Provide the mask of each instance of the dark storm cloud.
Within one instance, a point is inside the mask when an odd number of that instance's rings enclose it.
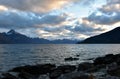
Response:
[[[91,22],[93,22],[97,24],[104,25],[112,25],[116,23],[120,22],[120,0],[107,0],[107,3],[100,8],[99,7],[97,11],[92,13],[92,14],[87,17],[87,20]]]
[[[96,27],[86,24],[82,23],[82,24],[77,23],[76,26],[73,27],[67,26],[66,25],[66,29],[71,31],[75,33],[87,34],[85,33],[89,34],[87,33],[98,32],[106,30],[101,27],[100,29],[100,27]]]
[[[0,27],[5,28],[24,28],[29,27],[37,23],[38,23],[38,19],[36,15],[32,13],[28,13],[17,11],[18,12],[14,11],[3,11],[1,12],[0,13]]]
[[[65,21],[67,17],[63,15],[47,15],[43,17],[42,17],[40,21],[40,24],[45,24],[52,25],[56,25],[61,23]]]
[[[39,27],[45,24],[46,25],[50,26],[51,25],[56,25],[61,23],[65,21],[66,20],[66,16],[62,15],[48,15],[50,14],[42,16],[31,12],[25,12],[19,11],[13,10],[15,11],[4,11],[0,12],[0,27],[5,28],[17,28],[15,29],[20,28],[34,28]]]
[[[85,24],[80,24],[82,25],[78,25],[73,29],[71,29],[75,32],[85,33],[88,32],[90,33],[90,32],[103,31],[103,29],[101,28],[96,28],[89,26]]]
[[[120,12],[107,12],[109,13],[105,12],[107,13],[102,13],[102,15],[98,15],[95,13],[91,14],[88,18],[88,20],[93,22],[97,24],[106,25],[114,24],[120,21]]]

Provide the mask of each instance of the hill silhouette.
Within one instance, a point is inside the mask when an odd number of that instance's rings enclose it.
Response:
[[[84,43],[95,44],[93,43],[98,43],[101,44],[99,43],[103,44],[105,43],[106,45],[106,43],[109,44],[109,43],[112,44],[117,43],[115,44],[120,43],[120,27],[118,27],[114,29],[105,33],[103,33],[99,35],[91,37],[86,39],[81,42],[78,42],[78,44]]]

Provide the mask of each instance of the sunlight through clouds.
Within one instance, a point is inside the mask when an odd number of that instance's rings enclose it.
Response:
[[[7,11],[8,9],[8,8],[2,5],[0,5],[0,11]]]
[[[57,39],[55,38],[62,39],[66,38],[69,39],[79,39],[77,40],[88,38],[86,37],[94,36],[94,35],[102,33],[111,29],[112,28],[117,27],[120,23],[120,1],[118,0],[74,0],[0,0],[0,28],[3,29],[9,30],[11,28],[21,32],[21,30],[24,30],[24,34],[25,34],[32,37],[37,36],[35,37],[40,37],[48,39],[50,38],[53,39]]]

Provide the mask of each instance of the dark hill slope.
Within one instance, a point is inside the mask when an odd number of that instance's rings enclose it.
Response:
[[[104,44],[105,42],[105,44],[109,43],[112,44],[116,43],[120,43],[120,27],[118,27],[114,29],[105,33],[95,36],[88,38],[81,42],[78,42],[78,44],[82,43],[86,43],[90,44],[89,43],[91,44],[94,43],[92,44],[97,43],[101,44],[99,43]]]

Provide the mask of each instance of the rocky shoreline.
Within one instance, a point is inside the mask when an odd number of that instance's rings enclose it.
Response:
[[[106,55],[102,57],[95,58],[93,61],[93,63],[87,62],[80,63],[79,65],[69,65],[57,66],[54,64],[45,64],[33,65],[29,65],[17,67],[10,70],[6,72],[1,74],[0,77],[0,79],[120,79],[120,54],[112,55],[114,54],[109,54],[107,55]],[[67,58],[66,60],[68,60]],[[74,58],[73,60],[75,60]]]

